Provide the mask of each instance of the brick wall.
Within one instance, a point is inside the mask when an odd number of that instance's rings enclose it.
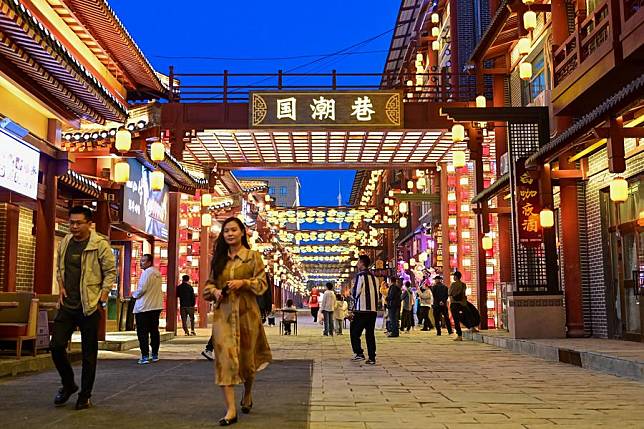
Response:
[[[17,272],[16,281],[16,291],[33,291],[33,280],[35,252],[35,238],[32,234],[33,228],[33,217],[34,213],[32,210],[20,207],[19,215],[18,238]]]
[[[586,230],[587,238],[586,249],[582,249],[582,256],[586,253],[587,257],[582,260],[582,273],[584,308],[584,319],[587,324],[586,329],[592,332],[593,336],[605,338],[609,336],[608,327],[608,306],[614,307],[614,303],[607,301],[607,293],[610,280],[607,276],[605,268],[609,256],[606,230],[602,226],[600,199],[600,192],[609,186],[610,180],[617,175],[608,172],[607,154],[605,149],[589,157],[589,178],[585,185],[585,209],[586,221],[585,228],[580,223],[580,230]],[[644,153],[640,153],[628,159],[626,165],[626,172],[619,175],[628,179],[644,172]],[[627,154],[635,145],[635,140],[626,138],[625,147]]]

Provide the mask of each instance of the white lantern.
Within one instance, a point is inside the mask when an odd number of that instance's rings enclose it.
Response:
[[[493,242],[492,238],[488,235],[484,235],[482,239],[482,246],[483,250],[491,250],[493,247]]]
[[[212,224],[212,216],[208,213],[203,213],[201,217],[201,225],[205,227],[210,227]]]
[[[120,161],[115,164],[114,169],[114,181],[118,183],[126,183],[129,179],[130,168],[128,163],[124,161]]]
[[[433,37],[438,37],[440,33],[440,29],[436,26],[432,28],[431,33]]]
[[[440,18],[438,14],[439,13],[432,13],[431,18],[431,22],[435,24],[440,22]]]
[[[440,42],[438,40],[434,40],[433,42],[432,40],[432,50],[437,51],[441,50],[440,49]]]
[[[537,19],[536,12],[532,11],[533,10],[529,10],[524,13],[523,17],[523,21],[524,27],[527,31],[531,31],[535,29],[537,25]]]
[[[522,62],[519,66],[519,74],[521,79],[526,80],[530,80],[532,77],[532,64],[529,62]]]
[[[531,46],[531,42],[529,38],[527,37],[523,37],[518,40],[516,49],[517,47],[518,54],[523,56],[527,55],[530,51]]]
[[[539,215],[540,219],[540,223],[541,227],[545,228],[549,228],[553,226],[554,224],[554,215],[553,211],[548,208],[545,208],[541,210]]]
[[[426,181],[425,177],[419,177],[417,180],[416,185],[418,189],[422,189],[426,187]]]
[[[160,191],[163,189],[164,185],[164,175],[162,171],[156,170],[158,171],[153,171],[150,175],[150,186],[151,190],[156,191]]]
[[[205,193],[201,195],[201,205],[204,207],[210,207],[212,204],[212,195],[208,193]]]
[[[611,201],[616,202],[625,202],[628,198],[628,184],[626,180],[621,177],[615,177],[610,184],[609,192]]]
[[[399,212],[402,214],[406,214],[408,211],[408,206],[407,202],[403,201],[402,200],[399,204]]]
[[[164,160],[165,156],[165,147],[163,143],[159,142],[153,142],[150,149],[151,159],[154,161],[160,161]]]
[[[466,155],[464,151],[458,151],[458,150],[452,152],[452,162],[454,167],[457,168],[461,168],[465,166],[466,164]]]
[[[459,124],[454,124],[452,127],[452,140],[455,144],[456,143],[464,141],[465,137],[465,130],[463,125]]]
[[[117,131],[115,137],[115,147],[118,151],[125,152],[129,151],[131,147],[131,134],[129,130],[122,128]]]
[[[485,96],[481,95],[480,95],[475,98],[476,107],[479,108],[485,108],[486,106],[486,100]]]
[[[399,218],[399,224],[400,228],[405,228],[408,226],[408,222],[407,217],[403,216]]]
[[[416,261],[415,258],[411,258],[409,261],[409,265],[412,267],[414,267],[416,265]]]
[[[411,180],[410,179],[407,183],[407,188],[411,190],[414,186],[414,182]]]

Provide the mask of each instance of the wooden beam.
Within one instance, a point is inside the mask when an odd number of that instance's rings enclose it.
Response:
[[[580,169],[570,169],[562,170],[556,169],[558,170],[552,170],[551,175],[551,179],[584,179],[584,172]]]

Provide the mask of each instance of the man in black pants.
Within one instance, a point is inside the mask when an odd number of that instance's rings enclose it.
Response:
[[[443,277],[439,275],[434,277],[434,285],[432,286],[433,302],[432,308],[434,315],[435,323],[438,337],[441,335],[441,326],[442,324],[441,317],[444,319],[449,335],[452,335],[452,326],[449,318],[448,303],[448,288],[442,283]]]
[[[58,310],[54,323],[50,345],[52,359],[60,375],[62,384],[54,400],[56,407],[65,404],[78,387],[75,383],[73,371],[66,352],[67,346],[75,329],[80,327],[82,350],[82,365],[81,388],[76,404],[77,411],[91,407],[90,399],[95,378],[98,349],[98,334],[101,315],[99,308],[105,308],[109,292],[116,279],[115,259],[108,241],[91,229],[92,221],[92,210],[83,206],[77,206],[70,209],[69,216],[70,233],[62,241],[58,249],[57,270],[56,276],[60,292],[58,304]]]
[[[139,280],[137,289],[132,295],[136,300],[133,312],[135,313],[137,334],[139,341],[141,356],[137,363],[141,365],[147,364],[151,362],[157,362],[159,358],[158,354],[160,343],[159,320],[163,305],[162,278],[160,272],[154,267],[152,254],[144,254],[141,258],[140,264],[143,271]]]
[[[388,292],[387,299],[389,310],[389,317],[390,329],[388,337],[399,337],[399,323],[401,308],[401,298],[402,292],[400,284],[402,280],[396,278],[391,284]]]
[[[190,282],[190,276],[186,275],[183,275],[181,284],[176,287],[176,292],[180,302],[180,314],[182,323],[182,327],[186,336],[192,335],[196,335],[195,330],[195,318],[194,314],[195,310],[195,302],[196,302],[194,290]],[[188,325],[187,323],[189,317],[192,331],[188,332]]]
[[[376,352],[375,331],[375,326],[377,315],[378,288],[375,277],[368,269],[371,263],[370,258],[366,255],[360,255],[357,265],[358,272],[351,293],[353,306],[351,318],[350,333],[352,348],[355,355],[351,361],[358,361],[365,360],[364,352],[361,345],[361,340],[362,332],[365,331],[368,355],[367,364],[371,365],[375,365]]]

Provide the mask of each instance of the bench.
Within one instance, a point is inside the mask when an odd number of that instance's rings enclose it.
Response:
[[[32,293],[28,292],[2,292],[0,295],[0,342],[16,342],[16,358],[21,359],[23,342],[28,341],[33,341],[33,346],[32,352],[35,357],[37,351],[36,346],[37,333],[38,299],[34,298]]]

